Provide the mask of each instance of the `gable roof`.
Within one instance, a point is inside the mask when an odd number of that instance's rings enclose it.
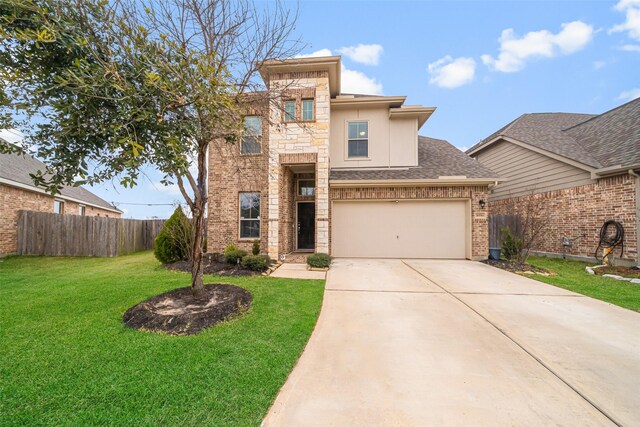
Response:
[[[524,114],[469,149],[466,154],[475,154],[492,144],[499,139],[512,139],[597,169],[618,165],[632,165],[640,163],[640,99],[637,99],[599,115],[568,113],[544,113]]]
[[[45,170],[46,166],[40,161],[28,155],[6,154],[0,153],[0,179],[9,183],[14,183],[19,184],[23,187],[30,187],[34,190],[42,190],[35,186],[33,181],[29,175],[39,170]],[[65,186],[60,191],[61,198],[68,198],[72,199],[116,212],[122,213],[111,204],[82,187]]]
[[[349,170],[331,169],[330,174],[330,181],[373,180],[436,180],[441,177],[464,176],[468,179],[485,179],[489,181],[497,180],[498,174],[486,167],[476,160],[471,158],[445,140],[419,136],[418,145],[418,166],[402,168],[370,169],[353,169]]]

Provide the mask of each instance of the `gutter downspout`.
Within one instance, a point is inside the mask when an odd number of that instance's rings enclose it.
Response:
[[[635,178],[635,202],[636,232],[636,265],[640,265],[640,175],[633,170],[634,169],[629,169],[627,173]]]

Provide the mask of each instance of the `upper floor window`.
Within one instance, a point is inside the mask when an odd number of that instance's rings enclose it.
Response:
[[[296,104],[295,100],[286,100],[284,106],[284,115],[285,113],[284,121],[295,121],[296,117],[295,110],[295,104]]]
[[[86,214],[86,207],[83,205],[79,205],[78,212],[79,215],[81,216],[85,216]]]
[[[368,157],[368,122],[362,121],[357,122],[348,122],[348,158]]]
[[[303,99],[302,102],[302,120],[305,121],[313,121],[314,119],[314,100],[312,99]]]
[[[241,144],[241,154],[257,154],[261,152],[262,126],[262,120],[260,116],[245,116],[244,121],[244,135]]]
[[[56,199],[54,201],[54,213],[59,214],[64,214],[64,201]]]
[[[248,192],[244,193],[240,193],[240,208],[239,217],[240,239],[255,239],[260,238],[260,193],[256,192]]]

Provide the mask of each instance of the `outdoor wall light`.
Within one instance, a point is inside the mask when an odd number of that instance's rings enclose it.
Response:
[[[479,202],[479,206],[483,209],[485,207],[486,203],[484,199],[480,199]]]

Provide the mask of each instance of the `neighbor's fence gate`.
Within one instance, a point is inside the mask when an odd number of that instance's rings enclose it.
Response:
[[[499,215],[489,215],[489,248],[500,248],[502,245],[502,241],[501,228],[507,226],[509,227],[512,233],[516,236],[521,236],[522,232],[520,217],[517,215]]]
[[[19,211],[17,232],[18,236],[17,247],[18,254],[23,255],[113,257],[153,248],[154,241],[166,220],[144,220],[124,219],[90,216],[62,215],[58,214],[30,211]]]

